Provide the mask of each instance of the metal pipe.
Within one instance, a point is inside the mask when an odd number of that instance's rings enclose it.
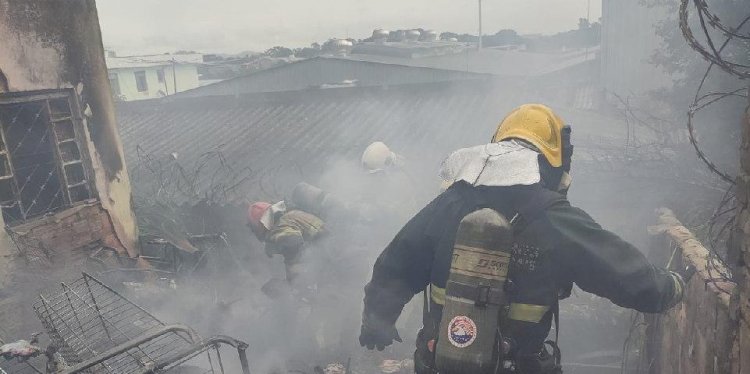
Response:
[[[478,0],[478,49],[482,49],[482,0]]]
[[[175,362],[206,349],[221,344],[227,344],[237,349],[243,374],[250,374],[249,363],[247,358],[246,351],[248,344],[244,342],[228,336],[221,335],[217,335],[190,347],[173,356],[158,362],[149,368],[142,371],[141,374],[153,374],[158,373],[163,369]]]
[[[134,339],[121,344],[110,349],[93,358],[80,363],[67,370],[60,374],[68,374],[79,373],[91,368],[113,357],[126,352],[131,349],[135,348],[142,344],[150,341],[169,333],[177,333],[181,332],[187,334],[194,341],[198,341],[201,339],[188,326],[177,324],[173,324],[154,329],[139,336]]]

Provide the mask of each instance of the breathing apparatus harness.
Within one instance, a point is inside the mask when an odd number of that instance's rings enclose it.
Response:
[[[446,349],[454,351],[435,359],[441,347],[440,340],[451,337],[443,335],[447,329],[453,329],[456,323],[467,325],[469,330],[474,329],[476,333],[478,323],[463,314],[472,312],[466,309],[487,307],[492,294],[501,308],[506,308],[510,305],[503,291],[499,295],[482,281],[458,288],[472,289],[475,285],[476,297],[473,301],[474,307],[465,303],[450,313],[450,325],[446,327],[447,320],[445,315],[437,329],[435,325],[436,321],[431,315],[429,290],[432,295],[432,284],[424,292],[424,301],[423,318],[425,327],[430,326],[438,342],[420,342],[428,346],[428,354],[432,355],[431,366],[427,362],[415,363],[424,372],[451,374],[466,370],[485,373],[497,374],[501,373],[548,374],[562,373],[561,352],[558,345],[559,333],[559,299],[569,295],[570,289],[560,291],[557,300],[550,306],[555,330],[555,338],[544,342],[540,352],[533,357],[532,368],[519,368],[516,360],[522,357],[507,357],[513,349],[513,341],[503,336],[499,312],[495,329],[492,358],[487,357],[487,352],[462,353],[454,347],[464,348],[452,341],[454,348],[442,343],[443,353]],[[562,152],[562,167],[552,167],[540,153],[540,174],[541,184],[548,190],[566,195],[571,179],[569,175],[573,150],[571,142],[571,127],[566,125],[561,130]],[[544,210],[559,200],[559,194],[549,193],[525,202],[516,208],[516,212],[508,222],[508,231],[513,235],[521,232]],[[507,268],[513,253],[503,255],[505,263],[500,265],[506,269],[502,279],[502,290],[512,286],[512,280],[507,277]],[[483,167],[472,185],[476,184],[492,156],[488,154]],[[479,261],[492,261],[494,254],[484,250],[485,259],[480,257]],[[460,232],[465,219],[484,209],[480,205],[476,211],[467,215],[459,227]],[[522,145],[538,152],[533,145],[521,140]],[[454,263],[458,249],[458,239],[454,248]],[[491,368],[488,364],[489,360],[494,361]],[[480,361],[486,362],[473,368]],[[437,367],[448,368],[440,371]],[[451,275],[455,271],[452,264]],[[447,311],[444,304],[443,315]],[[451,283],[453,274],[447,282]],[[465,329],[465,325],[457,328]]]
[[[561,364],[561,352],[557,343],[559,338],[559,305],[557,300],[549,307],[553,317],[555,332],[555,340],[546,340],[536,358],[525,357],[525,362],[533,358],[537,363],[532,366],[538,366],[538,370],[532,372],[526,371],[519,371],[517,359],[522,357],[508,357],[515,348],[515,342],[503,334],[501,323],[497,324],[495,331],[494,358],[494,366],[491,371],[485,371],[492,374],[511,373],[536,374],[553,374],[562,373]],[[423,346],[421,354],[427,354],[431,357],[425,362],[414,362],[418,369],[417,373],[443,374],[447,373],[452,374],[456,371],[448,370],[442,371],[438,370],[435,360],[438,344],[434,342],[446,338],[440,328],[441,323],[432,314],[430,298],[433,286],[429,285],[423,294],[423,321],[425,328],[433,332],[433,336],[428,337],[432,342],[418,340],[418,344],[429,347],[425,352]],[[532,199],[519,206],[509,222],[514,235],[521,232],[541,213],[548,207],[559,200],[559,194],[550,193],[542,195],[540,199]],[[477,307],[486,307],[489,300],[499,298],[489,287],[479,286],[476,297],[472,300]],[[512,289],[513,281],[509,278],[503,282],[503,289],[507,291]],[[569,290],[560,290],[558,298],[563,298],[569,295]],[[509,305],[506,299],[505,308]],[[446,313],[445,306],[442,313]]]

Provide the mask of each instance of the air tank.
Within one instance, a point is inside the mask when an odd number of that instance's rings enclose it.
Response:
[[[436,349],[436,367],[441,374],[489,374],[494,372],[496,364],[502,359],[498,352],[499,337],[498,333],[500,322],[507,312],[508,301],[504,290],[512,249],[513,239],[511,225],[505,217],[494,210],[485,208],[466,215],[459,224],[454,246],[450,271],[446,287],[446,293]]]
[[[344,203],[330,194],[317,187],[304,182],[296,184],[292,192],[291,201],[294,207],[318,216],[324,219],[328,219],[332,217],[347,217],[353,215],[353,208],[349,207]]]

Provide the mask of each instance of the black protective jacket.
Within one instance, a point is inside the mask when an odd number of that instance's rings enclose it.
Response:
[[[644,312],[662,312],[678,302],[681,295],[679,283],[671,273],[650,264],[638,249],[600,226],[585,212],[570,205],[566,198],[539,185],[503,187],[472,186],[464,182],[457,182],[423,209],[404,226],[376,261],[371,280],[365,289],[365,316],[387,323],[395,323],[404,305],[415,295],[431,285],[431,310],[417,344],[435,338],[441,312],[442,298],[449,272],[455,235],[460,221],[467,214],[480,208],[492,208],[510,218],[520,214],[514,222],[514,245],[509,274],[510,309],[509,320],[503,328],[505,336],[510,336],[517,344],[516,355],[533,355],[540,351],[549,332],[558,299],[567,295],[574,283],[584,290],[609,299],[618,305]]]

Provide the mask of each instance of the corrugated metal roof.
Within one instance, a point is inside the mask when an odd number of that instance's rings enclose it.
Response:
[[[428,174],[434,176],[443,157],[456,148],[485,141],[491,134],[502,115],[522,100],[521,95],[500,94],[485,84],[473,82],[461,84],[427,84],[398,89],[354,88],[303,91],[233,97],[210,97],[178,100],[173,102],[147,101],[119,104],[117,114],[128,163],[132,169],[138,162],[138,151],[156,155],[177,153],[181,164],[190,165],[202,154],[220,148],[227,159],[242,167],[248,167],[259,175],[279,169],[303,170],[305,175],[296,177],[314,177],[330,163],[342,158],[359,160],[360,154],[369,143],[378,140],[386,142],[397,152],[413,160],[431,160]]]
[[[499,88],[490,82],[467,81],[461,82],[409,85],[389,89],[377,88],[349,88],[258,94],[236,97],[232,96],[193,98],[171,101],[146,101],[119,104],[117,113],[126,156],[131,169],[138,164],[138,151],[156,155],[177,154],[181,165],[191,165],[202,154],[220,149],[226,158],[237,166],[250,168],[256,176],[272,174],[289,182],[289,189],[296,181],[305,180],[313,182],[331,164],[342,159],[358,161],[364,148],[373,141],[384,141],[396,152],[406,157],[412,165],[419,165],[419,171],[425,178],[436,179],[440,162],[451,152],[459,148],[483,143],[487,141],[504,115],[517,105],[531,101],[529,91],[506,85]],[[574,139],[626,139],[628,129],[624,122],[589,112],[579,112],[572,108],[557,108],[563,117],[575,126]]]
[[[334,57],[325,57],[321,56],[286,64],[189,90],[176,94],[172,98],[250,94],[252,93],[290,91],[346,84],[363,87],[374,86],[388,86],[410,84],[453,81],[471,79],[491,79],[490,75],[451,70],[447,70],[368,61],[359,61]]]
[[[500,50],[488,48],[479,50],[475,49],[466,49],[460,53],[411,58],[369,54],[353,54],[343,57],[352,60],[398,64],[408,66],[482,73],[506,77],[536,77],[561,71],[582,64],[596,60],[600,50],[599,46],[585,49],[579,49],[562,53],[545,53],[511,50]]]

